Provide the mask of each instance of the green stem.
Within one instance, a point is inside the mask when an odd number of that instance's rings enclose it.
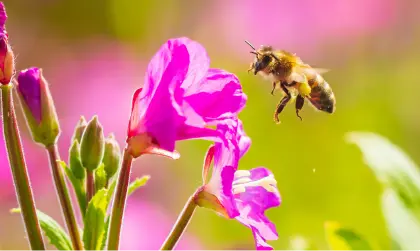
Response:
[[[111,219],[109,232],[108,239],[108,250],[118,250],[119,246],[120,234],[122,225],[122,221],[125,207],[130,176],[133,158],[125,148],[124,152],[122,164],[119,174],[117,184],[117,190],[115,194],[111,215]]]
[[[179,240],[183,234],[190,221],[197,206],[194,200],[195,194],[194,195],[190,197],[179,216],[177,220],[170,233],[163,244],[160,250],[172,250],[176,245]]]
[[[38,219],[36,212],[35,205],[28,175],[22,147],[13,104],[12,90],[13,86],[10,84],[1,86],[2,92],[2,104],[3,126],[4,137],[6,144],[10,166],[13,176],[16,193],[21,210],[26,231],[30,245],[32,250],[45,250],[44,242],[42,237]]]
[[[50,145],[47,149],[50,161],[51,171],[53,176],[57,194],[62,208],[62,210],[68,230],[69,231],[74,250],[83,250],[83,246],[81,240],[78,227],[75,216],[73,207],[67,186],[65,182],[64,176],[61,169],[59,168],[58,163],[60,159],[57,146],[55,145]]]
[[[94,176],[93,171],[91,171],[87,170],[86,174],[86,193],[87,203],[89,204],[90,201],[94,195],[95,188],[94,185]]]

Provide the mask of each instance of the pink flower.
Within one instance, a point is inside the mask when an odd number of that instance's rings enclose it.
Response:
[[[251,141],[245,134],[240,120],[234,119],[221,124],[217,127],[225,136],[228,140],[228,144],[222,143],[215,143],[214,148],[210,148],[206,157],[203,174],[203,181],[207,179],[207,171],[214,156],[214,164],[212,174],[210,181],[203,186],[202,190],[197,197],[197,203],[201,206],[210,208],[223,215],[229,218],[234,218],[252,230],[255,241],[257,250],[273,249],[266,242],[266,240],[276,240],[278,236],[275,226],[264,214],[267,209],[279,206],[281,202],[280,195],[276,186],[276,181],[273,174],[267,169],[263,167],[255,168],[251,170],[237,170],[239,159],[246,153],[250,146]]]
[[[176,140],[183,140],[197,138],[218,140],[220,133],[208,127],[226,119],[235,117],[245,105],[246,97],[236,76],[223,70],[209,68],[210,61],[204,48],[198,43],[187,38],[178,38],[167,41],[154,56],[149,64],[143,88],[138,89],[135,93],[133,99],[132,111],[128,131],[128,142],[135,142],[139,137],[144,144],[144,138],[150,139],[146,147],[152,147],[173,153]],[[133,155],[141,154],[135,150]]]

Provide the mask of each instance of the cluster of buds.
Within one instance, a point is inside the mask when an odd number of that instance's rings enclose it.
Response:
[[[70,149],[69,160],[70,169],[75,177],[80,180],[84,180],[86,175],[86,171],[95,172],[95,183],[96,191],[106,186],[111,178],[115,175],[118,169],[121,156],[120,151],[120,147],[113,134],[111,134],[107,137],[104,137],[103,128],[96,115],[88,123],[82,116],[75,128],[72,140],[72,145]]]

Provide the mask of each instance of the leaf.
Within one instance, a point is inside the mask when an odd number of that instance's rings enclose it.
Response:
[[[325,228],[326,238],[331,250],[371,250],[371,247],[367,241],[360,235],[354,231],[348,228],[341,227],[339,223],[335,222],[325,222]]]
[[[108,216],[105,223],[105,228],[104,239],[103,237],[101,245],[100,250],[104,250],[105,248],[106,242],[107,242],[109,227],[110,221],[110,217]]]
[[[95,190],[96,192],[105,187],[107,182],[107,175],[104,168],[104,164],[102,162],[97,169],[95,171]]]
[[[105,233],[105,221],[106,211],[108,206],[108,202],[107,189],[100,189],[94,196],[91,200],[88,205],[87,211],[84,220],[84,224],[85,228],[83,234],[83,240],[86,250],[100,250]]]
[[[413,211],[408,209],[396,192],[391,189],[387,189],[383,194],[382,199],[382,208],[383,212],[387,225],[389,231],[392,236],[393,241],[394,241],[400,246],[402,250],[420,250],[420,222],[417,217],[413,215]]]
[[[40,224],[40,226],[43,231],[45,235],[49,240],[49,242],[53,245],[59,250],[72,250],[72,245],[68,235],[67,234],[63,229],[54,219],[42,212],[38,210],[37,209],[37,214]],[[11,210],[12,213],[19,213],[21,212],[20,208],[16,208]]]
[[[139,178],[136,178],[135,181],[134,181],[129,185],[128,190],[128,195],[130,195],[139,188],[145,185],[150,178],[150,176],[149,175],[145,175]]]
[[[86,198],[86,194],[84,185],[80,180],[75,177],[71,169],[68,168],[66,163],[63,161],[58,161],[59,165],[63,168],[72,185],[77,198],[80,209],[83,217],[85,216],[86,212],[87,203]]]
[[[394,189],[407,207],[417,212],[415,213],[420,220],[420,172],[417,166],[401,149],[390,142],[386,139],[378,135],[371,133],[355,132],[348,134],[347,140],[358,145],[362,152],[366,163],[374,172],[379,181],[382,183],[385,188],[389,187]]]

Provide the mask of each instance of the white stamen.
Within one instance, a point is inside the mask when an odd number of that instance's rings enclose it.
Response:
[[[249,177],[251,175],[250,171],[246,170],[237,170],[234,175],[235,180],[237,178],[245,177]]]
[[[253,181],[250,178],[251,173],[248,171],[244,170],[240,170],[235,173],[235,178],[240,177],[233,182],[232,191],[232,193],[235,194],[242,193],[246,191],[246,187],[256,187],[260,186],[267,190],[269,192],[275,192],[275,187],[274,187],[277,183],[273,175],[270,175],[261,179]],[[239,173],[238,175],[236,174]]]

